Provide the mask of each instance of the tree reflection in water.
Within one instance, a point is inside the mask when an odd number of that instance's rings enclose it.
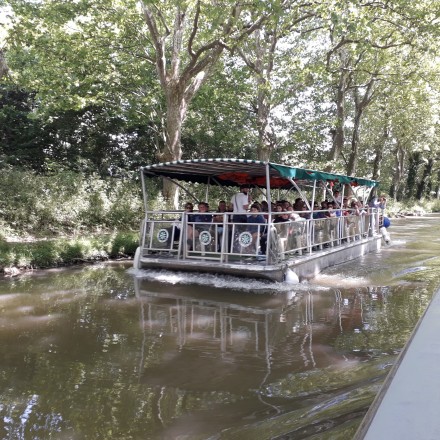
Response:
[[[72,438],[109,439],[307,438],[319,434],[321,438],[350,438],[431,297],[434,288],[417,280],[403,282],[390,277],[384,282],[384,271],[396,273],[411,265],[422,266],[405,244],[400,255],[395,248],[380,260],[381,282],[349,283],[345,271],[353,271],[353,266],[337,267],[339,283],[306,283],[293,287],[286,284],[273,285],[229,278],[185,277],[177,284],[163,283],[166,273],[157,278],[140,279],[121,266],[88,267],[83,269],[45,272],[39,276],[0,281],[0,438],[23,439]],[[378,270],[368,260],[355,268],[358,274]],[[435,243],[429,248],[439,255]],[[431,241],[432,227],[425,241]]]

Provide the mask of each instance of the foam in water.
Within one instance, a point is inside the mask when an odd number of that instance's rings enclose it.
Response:
[[[260,293],[266,292],[279,293],[292,290],[292,281],[280,282],[274,282],[261,280],[242,278],[226,275],[170,271],[162,270],[161,271],[130,268],[128,271],[136,277],[175,285],[177,284],[188,285],[192,284],[203,285],[218,288],[226,288],[234,290],[249,291]],[[295,291],[309,290],[310,286],[308,282],[295,282]]]
[[[323,285],[331,287],[340,287],[342,282],[344,288],[356,287],[367,286],[371,285],[371,280],[367,279],[363,277],[353,276],[344,276],[342,280],[341,274],[332,274],[334,275],[320,273],[316,277],[309,282],[312,284],[316,284]]]

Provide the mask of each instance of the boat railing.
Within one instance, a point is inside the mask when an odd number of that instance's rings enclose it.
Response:
[[[303,211],[298,219],[298,213],[290,212],[291,216],[296,214],[296,219],[278,223],[271,221],[267,223],[232,223],[231,213],[209,212],[213,217],[222,218],[223,222],[199,222],[189,221],[194,213],[170,211],[148,211],[142,226],[142,256],[154,256],[173,257],[177,259],[211,261],[221,263],[229,263],[258,260],[264,264],[272,264],[316,251],[363,239],[379,233],[379,214],[375,208],[356,215],[354,211],[346,210],[346,214],[333,217],[317,218],[311,217],[318,212]],[[280,214],[273,212],[273,217]]]

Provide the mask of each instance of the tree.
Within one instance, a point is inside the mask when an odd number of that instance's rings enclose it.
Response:
[[[332,166],[344,149],[347,132],[351,131],[351,143],[345,172],[350,175],[356,172],[359,150],[360,132],[365,111],[374,99],[380,99],[380,95],[377,91],[380,87],[384,90],[383,82],[394,83],[395,74],[404,79],[414,74],[414,66],[423,54],[420,43],[424,36],[428,34],[426,27],[431,19],[430,3],[422,2],[416,5],[403,1],[393,4],[340,2],[336,1],[326,14],[322,13],[330,33],[331,46],[327,53],[326,59],[327,69],[334,74],[335,104],[335,121],[332,148],[330,152],[328,170]],[[348,92],[351,96],[349,102],[351,116],[347,110]]]
[[[0,79],[1,79],[8,74],[9,70],[6,60],[6,59],[4,55],[3,50],[0,49]]]
[[[292,41],[288,39],[295,33],[301,33],[301,26],[316,14],[308,3],[284,1],[280,1],[276,13],[266,20],[242,46],[237,48],[237,52],[252,74],[256,89],[253,106],[256,117],[256,124],[258,135],[257,158],[266,161],[270,160],[273,153],[280,141],[275,127],[271,124],[270,119],[274,119],[273,110],[287,98],[282,84],[287,82],[274,77],[280,70],[280,65],[286,53],[291,54]],[[280,42],[285,48],[280,49]],[[294,63],[289,60],[292,68]]]
[[[44,148],[48,143],[49,137],[43,121],[32,116],[36,105],[34,95],[11,85],[0,86],[0,168],[18,167],[36,170],[41,172],[44,168],[45,163]]]
[[[13,0],[11,4],[15,14],[14,27],[10,34],[10,45],[14,52],[15,66],[20,73],[21,80],[37,91],[47,109],[56,105],[79,109],[91,104],[100,105],[105,101],[113,103],[114,107],[132,105],[144,113],[149,113],[140,97],[148,95],[150,108],[157,105],[157,95],[144,86],[154,78],[149,69],[153,65],[164,97],[164,138],[158,156],[163,160],[181,159],[181,133],[191,100],[212,73],[226,47],[234,51],[272,12],[271,2],[257,0],[244,4],[231,0],[219,2],[168,0],[162,2],[144,1],[140,3],[141,11],[137,10],[137,3],[120,4],[117,0],[101,0],[96,2],[68,3],[54,3],[46,1],[35,4]],[[126,81],[123,73],[130,73],[130,81]],[[165,190],[165,195],[171,198],[172,192]],[[37,64],[39,75],[34,73]],[[109,89],[109,82],[116,89]]]

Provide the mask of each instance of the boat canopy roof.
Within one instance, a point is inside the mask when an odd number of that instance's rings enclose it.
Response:
[[[266,187],[266,172],[270,173],[270,188],[288,188],[292,186],[291,179],[297,182],[310,183],[316,180],[336,184],[348,184],[352,186],[361,186],[374,187],[378,185],[378,181],[332,173],[301,168],[261,161],[242,159],[214,158],[206,159],[182,160],[155,164],[142,167],[141,169],[145,177],[164,177],[169,179],[195,183],[216,184],[223,186],[238,186],[246,184],[253,186]]]

